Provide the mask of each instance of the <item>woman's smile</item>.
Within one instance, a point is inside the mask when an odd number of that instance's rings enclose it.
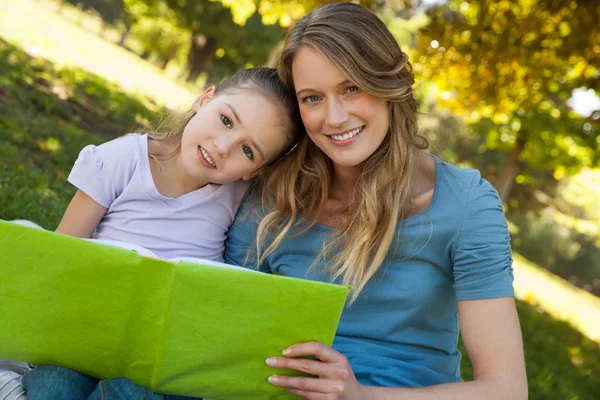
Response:
[[[331,141],[333,143],[337,145],[348,145],[354,143],[358,139],[359,135],[364,131],[365,125],[363,125],[353,129],[348,130],[334,134],[327,135]]]

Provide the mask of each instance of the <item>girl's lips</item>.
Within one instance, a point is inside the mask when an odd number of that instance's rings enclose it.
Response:
[[[197,152],[197,156],[201,164],[206,167],[212,169],[216,169],[216,166],[212,165],[205,157],[202,153],[202,151],[206,152],[209,157],[212,158],[212,156],[208,150],[204,149],[200,146],[198,146]]]

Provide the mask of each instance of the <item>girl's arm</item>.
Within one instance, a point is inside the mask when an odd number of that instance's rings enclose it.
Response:
[[[361,386],[357,381],[346,358],[334,349],[319,343],[305,343],[292,346],[286,357],[278,357],[268,360],[271,367],[296,369],[316,376],[320,379],[277,376],[273,384],[285,387],[292,393],[308,399],[321,399],[424,400],[442,399],[447,400],[462,399],[513,400],[527,399],[527,385],[521,333],[513,297],[464,301],[459,301],[459,315],[463,341],[474,369],[474,381],[444,384],[420,388],[389,388]],[[294,358],[307,355],[315,356],[319,361]]]
[[[72,236],[83,238],[91,238],[91,237],[100,221],[106,213],[107,209],[96,202],[92,198],[82,191],[78,190],[69,205],[56,231],[56,232]]]

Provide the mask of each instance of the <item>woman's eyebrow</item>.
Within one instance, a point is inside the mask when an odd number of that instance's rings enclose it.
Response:
[[[299,96],[304,92],[312,92],[321,93],[311,88],[304,88],[296,92],[296,95]],[[353,82],[347,79],[337,84],[336,87],[338,87],[345,86],[349,84],[353,84]]]
[[[302,96],[300,95],[304,92],[318,92],[313,89],[309,88],[304,88],[296,92],[297,97],[298,96]]]

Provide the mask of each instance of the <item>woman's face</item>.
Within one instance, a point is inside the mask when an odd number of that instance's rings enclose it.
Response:
[[[304,46],[297,54],[292,64],[292,74],[303,122],[310,138],[336,165],[343,167],[356,167],[370,157],[382,143],[388,131],[390,121],[387,101],[375,97],[363,91],[352,82],[325,56],[310,46]]]

